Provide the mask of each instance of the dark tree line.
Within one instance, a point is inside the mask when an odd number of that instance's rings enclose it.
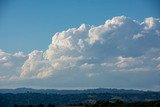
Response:
[[[67,106],[69,107],[160,107],[160,101],[156,101],[142,102],[138,102],[130,103],[124,102],[120,100],[117,100],[117,101],[113,103],[114,102],[106,101],[96,101],[96,103],[92,104],[81,104],[83,103],[77,104],[71,104]]]
[[[109,105],[113,105],[117,104],[120,105],[121,102],[121,105],[128,107],[133,107],[128,105],[130,105],[130,104],[134,105],[138,104],[134,102],[145,102],[145,104],[148,105],[152,105],[153,107],[158,105],[158,103],[154,104],[151,104],[155,102],[151,102],[149,103],[145,101],[147,101],[160,100],[160,93],[146,92],[148,93],[137,93],[133,94],[121,93],[91,93],[73,94],[53,94],[35,93],[22,93],[14,94],[10,93],[4,94],[0,94],[0,107],[40,107],[49,107],[54,105],[55,106],[62,106],[72,104],[72,105],[77,104],[84,105],[82,106],[92,107],[90,106],[97,107],[95,106],[103,107],[100,105],[107,105],[106,107]],[[114,99],[112,98],[120,98],[119,102],[118,103],[118,99],[116,103],[113,103],[110,101]],[[139,105],[143,104],[144,106],[144,103],[138,103]],[[145,107],[151,107],[151,106],[147,106]],[[120,100],[124,101],[122,102]],[[108,100],[109,102],[109,103],[107,102]],[[124,102],[128,102],[126,103],[124,103]],[[96,102],[99,101],[101,102]],[[95,104],[96,106],[93,105]],[[141,107],[140,105],[139,107]]]
[[[31,105],[33,104],[26,105],[22,105],[14,104],[14,107],[55,107],[55,105],[51,104],[49,104],[46,106],[43,104]]]

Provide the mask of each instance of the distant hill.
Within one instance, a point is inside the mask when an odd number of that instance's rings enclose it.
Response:
[[[100,88],[96,89],[78,90],[66,90],[46,89],[42,89],[22,88],[18,88],[16,89],[0,89],[0,107],[12,107],[15,105],[28,105],[32,104],[33,105],[42,104],[46,106],[49,104],[52,104],[56,106],[62,106],[72,104],[96,104],[97,101],[103,101],[101,102],[105,104],[105,102],[109,101],[111,103],[117,102],[118,101],[126,103],[124,104],[140,102],[144,102],[144,104],[151,104],[147,102],[154,101],[159,101],[160,99],[160,92],[146,91],[134,90],[114,89],[110,89]],[[143,106],[146,107],[153,107],[151,106]]]
[[[20,93],[25,93],[29,92],[34,93],[46,93],[50,94],[48,93],[57,94],[74,94],[89,93],[121,93],[125,94],[126,93],[130,94],[143,93],[147,91],[133,90],[117,89],[113,89],[101,88],[93,89],[77,90],[64,90],[48,89],[40,89],[24,88],[18,88],[16,89],[0,89],[0,93],[11,93],[15,94]]]

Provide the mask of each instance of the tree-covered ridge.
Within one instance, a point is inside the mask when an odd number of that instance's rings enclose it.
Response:
[[[25,93],[20,93],[14,94],[12,93],[0,94],[0,107],[11,107],[15,105],[37,105],[42,104],[46,107],[49,103],[50,104],[57,106],[62,106],[72,104],[88,104],[92,105],[97,103],[97,101],[107,101],[115,103],[116,101],[120,101],[128,103],[145,102],[151,101],[155,101],[160,100],[160,93],[158,92],[152,92],[134,93],[90,93],[72,94],[60,94],[42,93],[36,93],[29,92]]]

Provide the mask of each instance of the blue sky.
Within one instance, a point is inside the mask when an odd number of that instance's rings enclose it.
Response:
[[[150,90],[160,90],[160,25],[159,0],[1,0],[0,3],[0,88],[16,88],[21,87],[44,88],[72,88],[76,89],[93,88],[120,88]]]
[[[69,28],[76,27],[80,26],[83,23],[91,25],[98,25],[102,24],[105,20],[109,19],[115,16],[119,16],[124,15],[140,21],[147,17],[151,17],[159,18],[160,16],[159,11],[158,13],[160,1],[158,0],[1,0],[0,3],[0,39],[0,48],[8,52],[14,53],[18,51],[22,51],[26,53],[30,53],[32,51],[36,49],[41,50],[46,50],[51,42],[51,38],[56,32],[60,32]]]

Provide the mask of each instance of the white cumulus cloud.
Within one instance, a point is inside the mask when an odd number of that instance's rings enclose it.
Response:
[[[0,80],[14,76],[21,79],[16,81],[30,80],[44,81],[51,81],[47,84],[58,86],[63,86],[64,84],[68,84],[67,86],[79,87],[80,86],[85,87],[89,84],[94,87],[116,87],[146,88],[144,87],[151,88],[160,85],[158,76],[160,76],[159,68],[160,60],[159,61],[160,53],[160,19],[156,18],[146,18],[143,22],[139,22],[130,18],[123,16],[118,16],[106,21],[103,25],[95,26],[83,24],[78,28],[71,28],[65,31],[59,32],[52,36],[52,41],[47,50],[45,52],[36,50],[32,52],[27,56],[20,52],[13,54],[7,53],[1,50],[0,53],[0,69],[2,70],[0,76]],[[14,72],[8,76],[6,74],[10,72]],[[153,76],[153,79],[149,80],[149,76]],[[136,81],[134,81],[135,77],[136,74]],[[115,82],[115,85],[110,84]],[[135,85],[139,83],[142,85]]]

